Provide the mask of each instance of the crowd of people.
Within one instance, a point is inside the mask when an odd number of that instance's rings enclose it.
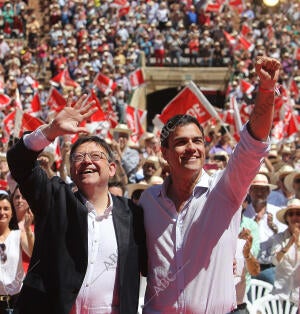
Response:
[[[0,49],[1,95],[9,96],[10,101],[1,107],[2,121],[17,105],[30,114],[34,94],[39,93],[42,108],[38,115],[45,125],[19,141],[15,138],[8,139],[3,126],[0,162],[0,282],[3,286],[0,297],[0,311],[14,307],[18,297],[20,313],[95,313],[135,313],[137,309],[140,273],[148,276],[144,313],[171,311],[209,313],[226,313],[243,309],[251,276],[268,282],[275,286],[272,293],[299,305],[299,285],[295,279],[299,277],[300,227],[300,134],[279,143],[268,143],[267,138],[272,126],[274,89],[278,83],[289,90],[295,112],[300,101],[300,93],[290,89],[291,81],[298,82],[300,76],[297,49],[300,44],[300,6],[298,2],[281,3],[277,9],[270,10],[254,1],[248,2],[239,7],[226,3],[217,11],[209,11],[204,2],[108,1],[40,1],[42,18],[24,0],[2,1],[0,16]],[[136,144],[131,142],[132,131],[128,126],[121,108],[130,101],[132,89],[128,75],[139,67],[144,55],[147,65],[166,66],[227,66],[231,71],[229,94],[235,94],[238,100],[254,106],[248,123],[241,133],[241,140],[237,144],[224,125],[208,125],[203,129],[191,116],[177,116],[167,123],[160,139],[152,132],[145,132]],[[96,109],[80,93],[93,87],[93,80],[99,71],[116,82],[118,88],[105,93],[95,89],[102,105],[109,99],[117,118],[117,125],[110,129],[111,138],[100,138],[91,134],[74,142],[69,134],[88,133],[80,123],[89,119]],[[67,98],[67,106],[58,113],[53,113],[47,103],[52,78],[65,69],[78,86],[74,88],[58,86],[59,91]],[[241,78],[256,86],[252,94],[240,89]],[[58,136],[61,140],[61,161],[57,161],[53,142]],[[243,35],[252,48],[240,44],[241,30],[247,26],[250,30]],[[103,293],[100,299],[96,293],[102,289]]]

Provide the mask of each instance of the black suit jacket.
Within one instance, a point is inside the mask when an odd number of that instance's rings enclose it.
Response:
[[[87,269],[88,253],[87,209],[83,204],[79,193],[74,194],[67,184],[58,177],[53,177],[50,181],[36,161],[39,152],[28,150],[21,139],[13,148],[8,151],[7,158],[11,173],[19,185],[22,193],[28,202],[35,216],[35,244],[28,272],[21,291],[18,303],[19,314],[69,314],[82,284]],[[113,196],[113,221],[115,229],[118,248],[118,271],[120,310],[120,314],[137,314],[140,271],[145,272],[144,266],[146,261],[145,238],[142,213],[140,209],[127,199]]]

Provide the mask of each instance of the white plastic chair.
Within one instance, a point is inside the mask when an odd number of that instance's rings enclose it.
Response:
[[[254,301],[252,307],[252,313],[259,314],[297,314],[298,309],[296,305],[295,305],[288,300],[284,300],[280,299],[278,295],[275,295],[269,294],[267,295]]]
[[[257,299],[264,297],[264,296],[269,294],[272,290],[273,289],[273,285],[267,282],[260,280],[255,279],[251,279],[250,284],[250,288],[248,294],[250,294],[248,301],[253,304],[253,302]]]

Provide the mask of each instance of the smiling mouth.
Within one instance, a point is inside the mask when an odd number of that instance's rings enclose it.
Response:
[[[193,161],[198,160],[198,157],[194,156],[188,157],[190,156],[185,156],[187,157],[182,157],[182,160],[185,161]]]
[[[81,174],[90,174],[95,172],[95,170],[89,169],[85,170],[84,170],[79,173]]]

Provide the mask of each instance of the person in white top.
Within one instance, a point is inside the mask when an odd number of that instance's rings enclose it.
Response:
[[[300,278],[300,203],[300,199],[292,199],[286,204],[288,205],[277,213],[277,219],[283,223],[287,224],[288,228],[283,232],[277,234],[274,238],[272,252],[272,261],[275,266],[275,275],[274,288],[272,292],[273,294],[278,295],[283,299],[288,299],[299,306],[298,302]]]
[[[0,314],[4,313],[8,309],[13,309],[17,300],[18,295],[21,289],[25,273],[22,264],[22,250],[30,257],[31,256],[34,242],[34,238],[30,227],[33,216],[28,213],[26,215],[24,225],[24,230],[19,230],[16,218],[8,195],[0,194]]]
[[[273,236],[279,231],[280,232],[286,229],[286,225],[279,222],[276,217],[276,214],[281,208],[267,203],[267,198],[272,188],[273,190],[276,186],[269,183],[268,178],[265,174],[259,173],[254,178],[249,189],[249,194],[251,202],[247,207],[243,215],[255,221],[258,225],[259,231],[260,249],[257,258],[260,264],[261,272],[254,278],[272,283],[273,285],[275,273],[274,266],[271,261],[272,257],[271,252],[273,240]]]
[[[148,275],[143,314],[179,313],[193,314],[216,314],[227,313],[236,309],[236,299],[233,270],[233,264],[236,248],[241,216],[240,208],[252,180],[258,170],[263,159],[267,154],[269,146],[267,141],[273,119],[274,101],[274,88],[279,74],[280,64],[277,60],[266,57],[260,57],[255,64],[256,72],[260,79],[257,99],[249,121],[241,133],[241,140],[237,145],[225,169],[210,176],[203,170],[205,159],[205,142],[203,129],[195,117],[187,115],[177,115],[167,122],[161,132],[162,155],[170,167],[170,174],[161,185],[154,185],[142,193],[140,203],[144,210],[144,219],[148,257]]]

